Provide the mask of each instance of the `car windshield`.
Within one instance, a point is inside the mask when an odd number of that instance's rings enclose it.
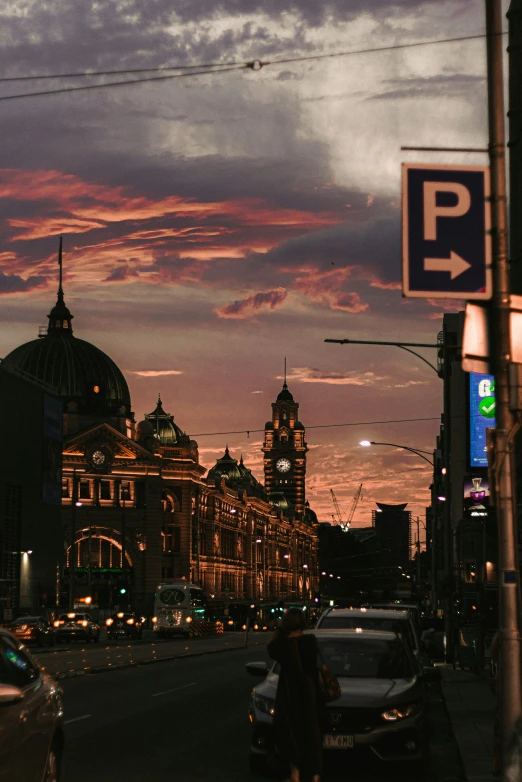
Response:
[[[39,621],[38,618],[31,617],[28,617],[24,618],[20,618],[16,619],[13,623],[15,625],[21,625],[28,624],[33,625],[38,624]]]
[[[80,621],[88,619],[88,617],[84,615],[74,613],[76,614],[62,614],[59,618],[60,621],[69,622]]]
[[[318,634],[317,639],[322,659],[337,677],[390,679],[401,678],[410,678],[414,675],[411,663],[403,643],[398,639],[383,640],[358,637],[354,638],[321,638]]]
[[[415,640],[410,623],[408,619],[400,620],[390,618],[371,616],[326,616],[321,622],[320,629],[353,629],[358,627],[370,630],[389,631],[402,634],[405,638],[410,648],[415,650],[416,646]]]

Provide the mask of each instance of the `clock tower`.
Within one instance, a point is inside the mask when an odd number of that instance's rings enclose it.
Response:
[[[272,420],[266,423],[263,451],[264,457],[265,488],[270,500],[279,502],[284,499],[288,505],[289,509],[297,518],[304,519],[305,511],[305,486],[307,446],[305,440],[305,430],[303,425],[298,419],[299,406],[288,389],[285,371],[285,380],[281,391],[272,405]]]

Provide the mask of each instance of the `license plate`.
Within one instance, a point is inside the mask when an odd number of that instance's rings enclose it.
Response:
[[[323,738],[323,748],[328,749],[349,749],[353,748],[354,744],[354,737],[351,735],[343,735],[325,735]]]

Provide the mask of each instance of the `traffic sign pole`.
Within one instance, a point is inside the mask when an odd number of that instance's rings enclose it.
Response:
[[[499,641],[498,706],[502,764],[502,779],[506,782],[519,782],[522,778],[518,754],[517,723],[522,713],[522,689],[521,685],[519,596],[517,544],[518,540],[513,491],[514,481],[514,454],[513,441],[518,425],[509,405],[509,366],[511,362],[510,317],[510,294],[508,260],[504,117],[503,78],[503,56],[501,0],[486,0],[489,139],[489,149],[491,180],[491,216],[493,291],[490,313],[491,345],[491,359],[495,375],[497,427],[495,431],[491,470],[494,477],[498,525],[499,553]]]

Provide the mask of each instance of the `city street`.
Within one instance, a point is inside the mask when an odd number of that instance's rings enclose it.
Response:
[[[140,782],[148,778],[204,782],[249,779],[248,762],[249,727],[247,719],[247,703],[250,690],[257,680],[247,675],[244,669],[245,662],[264,658],[266,654],[262,646],[179,660],[64,681],[66,729],[66,745],[63,782],[110,782],[117,780]],[[461,775],[456,747],[451,735],[445,709],[438,691],[433,694],[431,709],[432,760],[422,775],[422,780],[461,780]],[[372,764],[349,769],[349,779],[377,782],[404,778],[404,771]],[[325,775],[326,780],[346,780],[347,774],[331,768]],[[418,771],[409,779],[420,779]]]

